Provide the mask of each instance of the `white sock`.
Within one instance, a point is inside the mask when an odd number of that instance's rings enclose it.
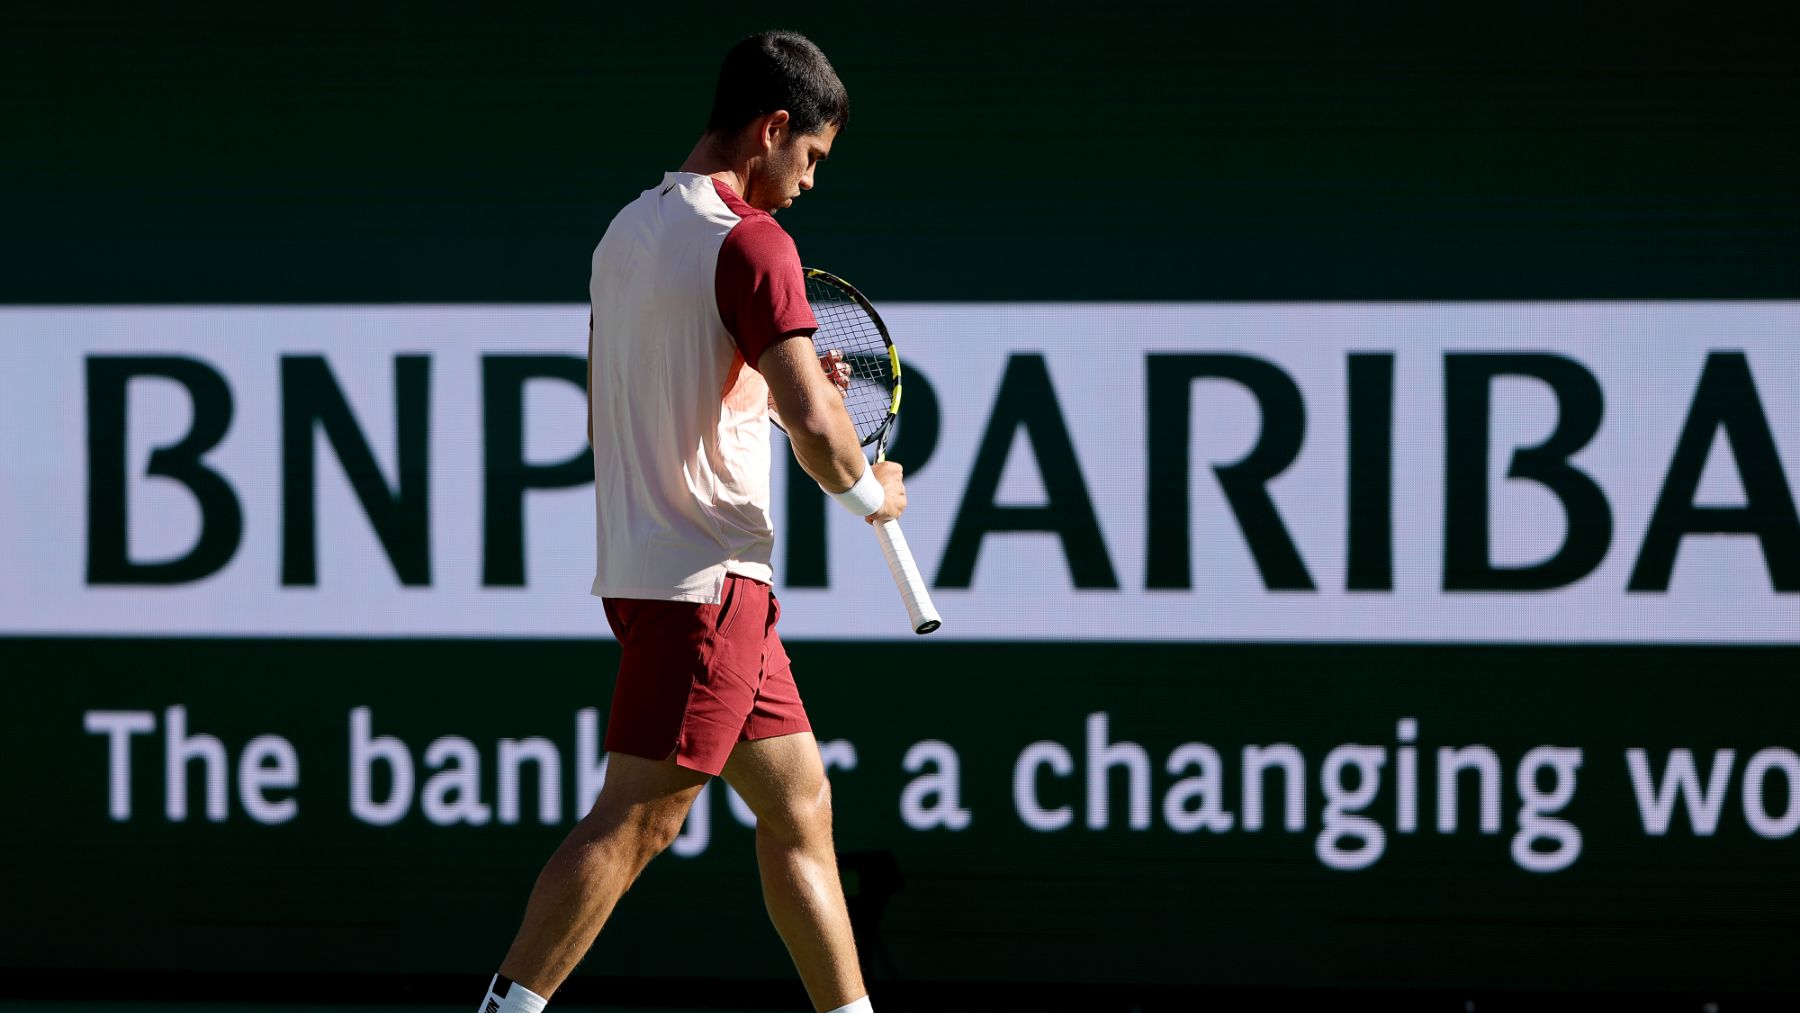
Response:
[[[869,997],[866,995],[854,1002],[838,1008],[829,1013],[873,1013],[873,1008]]]
[[[496,973],[477,1013],[542,1013],[547,1004],[547,1000],[515,982]]]

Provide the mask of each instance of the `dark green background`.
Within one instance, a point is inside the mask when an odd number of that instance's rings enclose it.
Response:
[[[582,302],[589,254],[614,209],[682,161],[704,119],[718,56],[742,33],[778,24],[807,30],[832,56],[853,94],[853,122],[810,194],[782,216],[805,256],[892,300],[1734,299],[1800,297],[1800,68],[1781,8],[1662,5],[1225,5],[766,5],[762,7],[186,4],[175,7],[11,2],[0,15],[0,303]],[[1356,987],[1800,991],[1800,854],[1749,834],[1733,794],[1716,839],[1646,838],[1637,830],[1622,749],[1797,748],[1796,649],[1001,645],[919,642],[863,653],[857,682],[833,676],[841,645],[792,645],[817,723],[860,747],[862,766],[839,779],[841,847],[893,850],[908,881],[882,923],[883,979]],[[422,746],[437,735],[550,735],[567,746],[575,708],[606,703],[613,654],[609,643],[3,640],[7,863],[0,968],[485,974],[502,951],[531,878],[562,828],[366,828],[346,816],[343,745],[349,708],[374,705],[378,728]],[[1314,765],[1337,742],[1392,743],[1396,718],[1418,717],[1424,746],[1489,743],[1508,765],[1542,742],[1588,750],[1574,807],[1588,850],[1572,870],[1542,877],[1515,868],[1502,836],[1398,837],[1375,869],[1343,874],[1319,866],[1308,834],[1028,833],[1010,814],[1011,758],[1039,737],[1079,746],[1084,714],[1103,709],[1157,760],[1185,740],[1233,751],[1247,742],[1295,741]],[[150,780],[129,826],[105,818],[103,739],[81,733],[81,711],[177,704],[235,750],[263,731],[289,735],[302,750],[302,818],[286,827],[166,823]],[[705,857],[662,860],[629,900],[585,974],[783,978],[789,972],[755,894],[749,840],[719,807]],[[961,747],[974,826],[965,834],[908,832],[896,815],[904,747],[933,736]],[[696,969],[656,943],[694,920],[731,944]],[[929,696],[901,686],[930,672]]]
[[[7,302],[582,301],[589,253],[613,210],[680,164],[704,122],[719,55],[741,34],[780,24],[809,31],[833,58],[853,96],[853,124],[811,193],[783,217],[808,261],[831,267],[885,300],[1731,298],[1800,295],[1800,70],[1784,5],[1618,4],[1395,5],[1342,3],[1057,5],[770,3],[753,8],[595,3],[532,7],[451,3],[103,5],[13,1],[0,16],[0,240],[7,252],[0,299]]]
[[[1123,645],[974,645],[923,641],[860,652],[855,679],[839,674],[842,645],[792,647],[816,725],[857,745],[858,769],[836,775],[839,849],[892,851],[905,879],[874,936],[863,939],[881,980],[1171,983],[1238,985],[1759,991],[1800,989],[1792,948],[1800,933],[1800,839],[1763,841],[1745,826],[1735,777],[1716,837],[1696,838],[1681,815],[1666,839],[1641,833],[1623,750],[1646,747],[1659,777],[1667,748],[1692,747],[1707,770],[1713,749],[1795,748],[1793,675],[1800,651],[1777,649]],[[348,815],[348,711],[370,705],[376,733],[401,736],[417,758],[437,735],[465,734],[484,749],[485,799],[493,801],[495,739],[545,734],[564,747],[564,790],[573,791],[574,711],[608,702],[613,644],[560,642],[35,640],[8,644],[13,670],[40,674],[26,705],[6,711],[4,735],[24,760],[1,836],[18,866],[43,874],[7,877],[2,951],[11,966],[462,973],[490,966],[507,944],[529,882],[568,824],[437,828],[414,812],[392,828],[366,826]],[[1246,743],[1293,742],[1308,758],[1308,830],[1182,834],[1125,828],[1117,774],[1113,827],[1034,833],[1012,813],[1012,761],[1029,742],[1055,738],[1082,760],[1084,718],[1098,709],[1111,714],[1111,734],[1149,749],[1159,814],[1165,756],[1181,742],[1210,742],[1225,756],[1226,810],[1239,811],[1238,750]],[[699,858],[663,857],[630,896],[582,973],[644,977],[784,977],[787,961],[761,910],[749,837],[715,798],[712,846]],[[1330,871],[1314,858],[1320,760],[1337,743],[1393,744],[1397,718],[1419,719],[1421,754],[1480,741],[1501,754],[1505,787],[1501,835],[1478,835],[1467,807],[1459,835],[1436,833],[1433,768],[1421,759],[1422,832],[1389,836],[1388,854],[1364,872]],[[81,733],[83,709],[189,708],[190,729],[219,735],[234,756],[254,734],[286,735],[301,754],[300,816],[280,828],[253,824],[236,806],[225,824],[178,823],[162,818],[161,738],[136,740],[133,822],[115,824],[106,815],[106,739]],[[1581,746],[1586,756],[1568,817],[1583,830],[1583,856],[1562,873],[1528,874],[1507,856],[1518,807],[1513,768],[1530,747]],[[908,830],[898,815],[906,747],[932,737],[959,748],[971,827],[961,832]],[[1082,804],[1080,767],[1066,783],[1043,777],[1044,804]],[[663,941],[699,934],[720,942],[697,964]],[[1392,830],[1392,760],[1383,793],[1369,811]],[[907,691],[927,671],[935,692]],[[524,818],[536,817],[529,775]]]

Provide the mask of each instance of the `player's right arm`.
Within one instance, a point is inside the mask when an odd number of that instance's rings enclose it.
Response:
[[[810,337],[800,333],[775,342],[763,351],[756,364],[768,386],[799,465],[828,493],[841,493],[849,489],[869,467],[844,404],[842,393],[823,367]],[[874,465],[876,479],[881,482],[886,498],[883,507],[867,518],[873,523],[898,518],[907,506],[901,467],[892,461]]]

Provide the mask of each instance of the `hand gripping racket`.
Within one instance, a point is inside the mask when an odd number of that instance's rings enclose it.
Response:
[[[807,298],[819,326],[812,339],[820,355],[836,349],[850,370],[844,400],[862,447],[874,446],[874,462],[880,463],[901,403],[901,370],[899,357],[887,329],[867,299],[850,284],[826,271],[809,268],[804,270]],[[941,620],[897,520],[890,520],[874,525],[885,559],[908,611],[914,632],[923,635],[939,629]]]

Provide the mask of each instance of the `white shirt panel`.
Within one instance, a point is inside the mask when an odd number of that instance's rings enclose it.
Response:
[[[715,284],[720,247],[741,216],[722,200],[711,177],[674,171],[616,215],[593,254],[590,293],[593,311],[590,389],[597,517],[595,596],[718,603],[727,572],[771,583],[770,454],[767,385],[743,360],[719,313]]]

